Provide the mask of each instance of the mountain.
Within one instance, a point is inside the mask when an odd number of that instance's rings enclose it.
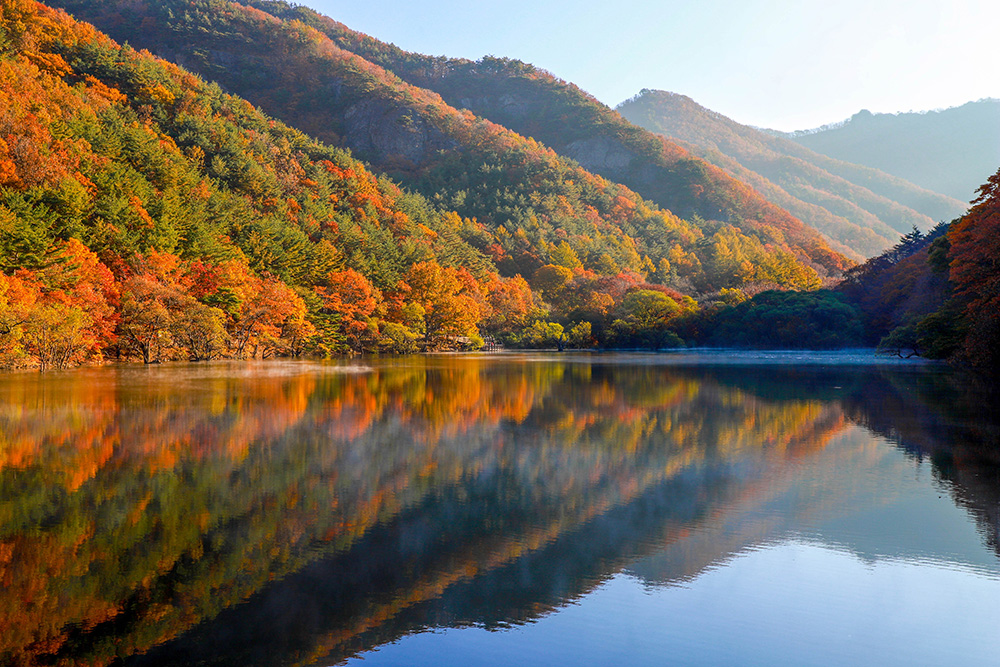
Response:
[[[942,220],[950,220],[964,213],[966,206],[960,201],[924,189],[878,170],[834,159],[805,148],[794,141],[737,123],[722,115],[706,109],[687,97],[663,91],[645,90],[616,108],[625,118],[652,131],[681,142],[693,153],[724,169],[733,176],[752,185],[772,202],[786,209],[833,241],[867,257],[880,253],[914,227],[926,231]]]
[[[287,111],[320,134],[378,158],[425,197],[375,173],[344,150],[319,142],[180,67],[122,44],[63,13],[27,0],[10,0],[0,15],[0,367],[58,368],[110,359],[154,361],[435,349],[478,345],[481,332],[515,345],[666,345],[681,341],[664,327],[700,307],[689,295],[759,285],[810,288],[848,263],[816,238],[796,245],[765,220],[754,218],[745,231],[719,220],[683,220],[532,140],[462,110],[337,47],[313,29],[232,4],[230,14],[184,14],[203,28],[198,44],[237,49],[238,35],[252,35],[258,66],[217,71],[262,89],[261,104]],[[709,206],[708,181],[688,181],[694,204]],[[237,61],[224,50],[209,48],[224,63]],[[278,66],[263,69],[266,52]]]
[[[159,3],[62,0],[59,5],[121,38],[185,65],[309,133],[342,146],[439,202],[504,234],[523,234],[533,249],[566,241],[586,268],[606,273],[615,267],[640,271],[658,281],[669,282],[655,272],[675,246],[683,251],[700,237],[711,238],[722,226],[699,223],[698,219],[736,226],[749,244],[788,253],[825,274],[836,274],[850,263],[829,248],[821,236],[741,183],[680,148],[631,125],[572,86],[525,64],[489,58],[479,63],[430,58],[406,53],[361,36],[307,9],[276,2],[251,2],[252,7],[215,0],[193,4],[176,0]],[[478,106],[462,100],[483,98],[472,79],[503,90],[520,85],[547,91],[518,124],[500,126],[489,114],[476,115]],[[497,263],[502,270],[530,275],[550,258],[509,241]],[[650,224],[647,205],[635,193],[671,210],[670,222]],[[562,134],[515,132],[542,117]],[[453,80],[425,70],[431,62],[459,72]],[[420,87],[442,77],[465,92],[444,95],[445,84]],[[694,288],[707,291],[724,285],[695,275]],[[563,96],[565,112],[554,115],[551,103]],[[586,170],[588,166],[628,187],[610,183]],[[617,230],[624,230],[636,243],[623,242]],[[697,224],[682,223],[676,216],[693,219]],[[516,95],[510,107],[523,104]]]
[[[948,109],[914,113],[876,114],[863,110],[844,122],[815,129],[781,135],[812,150],[834,158],[875,168],[964,202],[971,200],[980,184],[1000,166],[1000,99],[984,99]]]
[[[270,0],[254,0],[249,4],[287,20],[300,20],[319,30],[338,46],[386,69],[410,84],[436,92],[451,106],[462,108],[542,142],[560,154],[579,162],[584,168],[626,186],[683,218],[695,215],[708,219],[721,219],[741,225],[754,218],[782,228],[790,239],[809,238],[810,232],[789,221],[788,217],[736,182],[689,155],[686,150],[625,121],[619,114],[572,84],[527,63],[507,58],[485,57],[478,61],[428,56],[406,52],[304,8]],[[692,197],[694,187],[702,191]]]

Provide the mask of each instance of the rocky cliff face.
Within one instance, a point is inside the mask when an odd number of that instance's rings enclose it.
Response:
[[[461,107],[474,111],[479,110],[490,109],[509,118],[520,119],[527,118],[532,109],[529,101],[511,94],[505,94],[496,98],[489,96],[483,96],[474,98],[464,97],[459,100]]]
[[[627,172],[630,168],[635,157],[623,144],[611,138],[598,136],[569,143],[564,149],[565,154],[579,162],[583,166],[589,170],[619,174]]]
[[[342,142],[361,157],[379,163],[419,166],[427,161],[431,155],[441,150],[454,150],[458,145],[420,116],[407,108],[393,104],[383,99],[366,99],[349,107],[343,115]]]

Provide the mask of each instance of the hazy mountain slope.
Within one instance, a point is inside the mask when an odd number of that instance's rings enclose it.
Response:
[[[450,106],[434,93],[405,83],[393,74],[336,45],[324,35],[297,21],[282,21],[261,11],[225,2],[97,3],[90,0],[66,0],[60,4],[129,40],[190,66],[301,128],[353,149],[359,156],[392,173],[465,216],[474,217],[499,232],[505,255],[496,259],[499,266],[528,275],[550,259],[545,248],[566,241],[587,267],[606,273],[625,268],[650,274],[673,255],[672,266],[683,265],[699,237],[715,235],[720,225],[696,227],[669,214],[656,211],[627,188],[604,181],[535,142],[495,124]],[[733,220],[766,255],[788,251],[825,272],[837,272],[846,265],[845,258],[831,251],[819,234],[716,169],[677,148],[677,160],[668,171],[678,197],[678,210],[711,219]],[[777,273],[799,275],[802,271],[789,265]],[[792,285],[801,279],[775,274],[782,281]],[[700,280],[701,290],[718,286],[713,281]],[[645,133],[649,141],[661,143],[658,139]]]
[[[785,208],[832,239],[868,256],[879,253],[913,227],[926,230],[941,220],[949,220],[965,212],[962,202],[931,192],[874,169],[842,162],[814,152],[793,142],[738,123],[702,107],[689,98],[669,92],[644,90],[637,96],[619,105],[618,110],[624,117],[652,131],[680,140],[694,152],[754,186],[771,201]]]
[[[894,175],[926,188],[966,202],[973,198],[978,187],[1000,164],[1000,99],[985,99],[953,108],[920,113],[874,114],[865,110],[856,114],[845,122],[808,131],[784,134],[788,138],[814,151],[842,160],[872,167]]]

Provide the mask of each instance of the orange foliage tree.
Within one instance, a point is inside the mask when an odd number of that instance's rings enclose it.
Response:
[[[540,314],[540,308],[536,305],[532,291],[525,279],[519,275],[504,280],[495,274],[491,274],[485,282],[484,287],[487,293],[488,312],[484,318],[483,324],[490,332],[501,333],[513,333],[526,327],[531,319]]]
[[[327,278],[327,285],[318,287],[316,291],[322,298],[325,309],[339,318],[339,330],[345,337],[352,350],[361,352],[366,340],[370,339],[374,325],[372,319],[381,305],[382,297],[381,291],[372,286],[366,277],[351,268],[343,271],[331,272]]]
[[[0,335],[5,364],[35,366],[41,369],[60,368],[90,360],[101,360],[105,347],[115,341],[119,287],[111,272],[79,241],[72,239],[58,244],[53,253],[55,261],[42,271],[19,270],[14,276],[3,276],[0,299]]]
[[[305,321],[306,307],[301,297],[281,281],[272,277],[257,277],[243,262],[229,261],[222,266],[219,295],[228,308],[223,308],[229,314],[228,327],[231,343],[231,353],[238,358],[269,356],[286,348],[286,342],[283,337],[285,327]]]
[[[443,267],[433,260],[414,264],[407,273],[406,283],[411,287],[413,300],[422,310],[424,340],[431,344],[437,343],[441,337],[456,336],[478,336],[477,324],[481,315],[481,307],[463,283],[459,271],[449,267]]]

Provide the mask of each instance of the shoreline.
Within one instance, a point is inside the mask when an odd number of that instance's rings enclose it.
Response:
[[[203,361],[171,360],[147,364],[140,361],[109,361],[60,369],[17,368],[0,370],[0,374],[7,376],[30,374],[38,376],[58,376],[81,371],[112,368],[127,369],[207,368],[224,366],[249,368],[282,363],[298,365],[311,365],[317,368],[336,368],[344,371],[363,372],[370,369],[366,361],[383,362],[391,360],[448,358],[463,357],[483,359],[504,359],[535,362],[562,360],[569,363],[580,363],[586,360],[602,364],[612,363],[689,366],[768,366],[883,366],[964,370],[943,360],[932,360],[920,357],[904,358],[877,352],[876,348],[848,348],[837,350],[777,349],[758,349],[699,347],[656,350],[634,349],[577,349],[560,351],[556,348],[421,352],[399,355],[362,354],[331,357],[272,357],[265,359],[238,359],[226,358]]]

